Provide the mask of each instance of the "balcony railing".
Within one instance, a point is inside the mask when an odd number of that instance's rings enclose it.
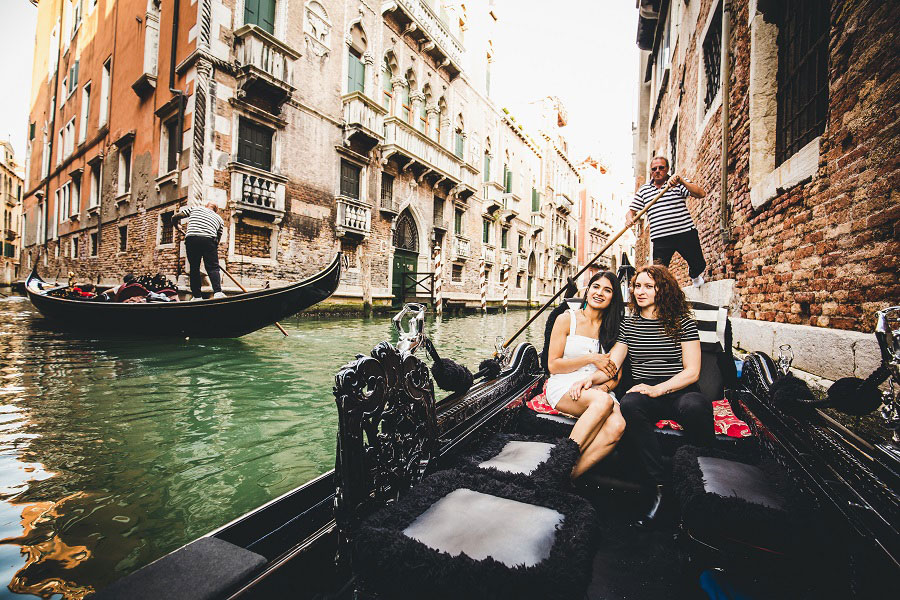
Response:
[[[501,255],[500,262],[501,260],[501,264],[509,265],[514,268],[513,260],[513,256],[511,251],[501,249],[500,255]]]
[[[573,257],[574,251],[571,247],[563,244],[557,244],[557,255],[558,259],[568,261]]]
[[[371,207],[367,204],[358,200],[339,195],[336,199],[337,210],[336,225],[337,236],[352,235],[367,236],[371,231]]]
[[[5,203],[11,207],[15,207],[17,203],[17,199],[15,195],[8,193],[3,193],[1,194],[5,199]]]
[[[528,260],[527,255],[520,253],[517,256],[516,264],[517,262],[517,271],[527,271],[527,266]]]
[[[424,42],[423,47],[442,58],[447,60],[447,66],[457,73],[461,72],[462,58],[464,52],[462,44],[458,41],[444,22],[438,17],[425,0],[387,0],[382,3],[382,13],[399,10],[406,15],[408,21],[418,26],[410,29],[410,35],[417,37]]]
[[[386,110],[360,92],[353,92],[343,96],[343,117],[348,137],[359,135],[364,136],[372,146],[383,141],[384,123],[384,117]]]
[[[251,166],[233,162],[227,166],[231,172],[231,199],[234,209],[238,211],[249,211],[272,216],[277,224],[283,218],[285,210],[285,189],[286,177],[258,169]]]
[[[424,166],[448,178],[456,184],[461,183],[460,161],[454,154],[436,142],[397,117],[386,117],[384,127],[384,146],[383,155],[389,155],[395,152],[399,152],[415,160]]]
[[[434,229],[446,232],[449,226],[448,221],[444,218],[443,213],[435,213],[433,217],[433,225]]]
[[[568,198],[565,194],[557,193],[555,199],[556,207],[561,211],[566,213],[570,213],[574,206],[572,200]]]
[[[234,32],[235,42],[235,58],[239,68],[239,86],[244,93],[257,92],[269,97],[279,105],[288,99],[293,91],[293,67],[300,54],[272,35],[255,25],[249,24],[241,27]]]
[[[544,222],[545,218],[542,214],[538,213],[531,214],[531,226],[534,233],[541,232],[544,228]]]
[[[470,242],[468,239],[461,236],[454,236],[451,255],[451,259],[455,261],[465,260],[470,258]]]

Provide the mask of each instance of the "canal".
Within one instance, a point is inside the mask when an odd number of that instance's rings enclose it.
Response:
[[[332,392],[333,376],[342,365],[386,338],[396,341],[387,318],[322,318],[298,316],[282,322],[290,337],[271,327],[238,339],[142,341],[74,336],[53,331],[24,297],[0,298],[0,580],[0,598],[79,599],[203,534],[334,467],[336,416]],[[475,370],[479,362],[490,355],[496,337],[512,335],[531,313],[515,311],[508,314],[476,315],[430,320],[425,328],[441,353]],[[520,339],[542,346],[543,314]]]

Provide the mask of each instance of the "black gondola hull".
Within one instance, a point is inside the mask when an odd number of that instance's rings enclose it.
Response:
[[[322,271],[303,281],[284,287],[253,291],[228,298],[181,302],[127,303],[82,301],[48,296],[40,292],[35,284],[42,281],[35,268],[26,281],[26,292],[32,303],[42,315],[52,322],[53,327],[94,332],[116,333],[127,336],[184,336],[209,338],[238,337],[257,330],[293,315],[329,297],[338,287],[341,271],[341,256],[339,252],[332,263]]]

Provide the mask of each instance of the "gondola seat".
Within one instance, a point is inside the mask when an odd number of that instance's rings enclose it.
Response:
[[[464,453],[455,461],[454,466],[460,470],[472,473],[482,473],[499,480],[522,485],[550,486],[560,488],[568,487],[570,483],[570,474],[581,453],[577,445],[573,440],[566,437],[527,435],[519,433],[502,433],[495,436],[478,446],[476,450]]]

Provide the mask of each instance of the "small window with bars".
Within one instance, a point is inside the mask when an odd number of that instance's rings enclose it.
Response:
[[[343,196],[359,200],[360,196],[360,183],[361,167],[357,166],[350,162],[345,160],[341,160],[340,193]]]
[[[463,269],[462,265],[457,264],[453,264],[451,272],[451,281],[457,283],[461,283],[463,279]]]
[[[118,246],[119,252],[123,252],[127,251],[128,247],[127,243],[128,237],[128,229],[127,225],[123,225],[118,227],[119,238],[118,241]]]
[[[162,245],[166,245],[173,244],[174,240],[174,226],[172,219],[174,211],[168,211],[160,214],[160,221],[159,244]]]
[[[708,29],[702,46],[704,71],[706,80],[706,87],[704,95],[705,110],[709,111],[719,91],[721,84],[721,70],[722,12],[721,2],[716,6],[714,15]]]
[[[385,208],[393,208],[393,198],[394,176],[383,172],[381,182],[381,206]]]
[[[789,10],[784,10],[778,33],[777,114],[776,139],[776,166],[781,164],[824,131],[828,106],[828,54],[830,19],[830,2],[821,0],[795,0]]]

